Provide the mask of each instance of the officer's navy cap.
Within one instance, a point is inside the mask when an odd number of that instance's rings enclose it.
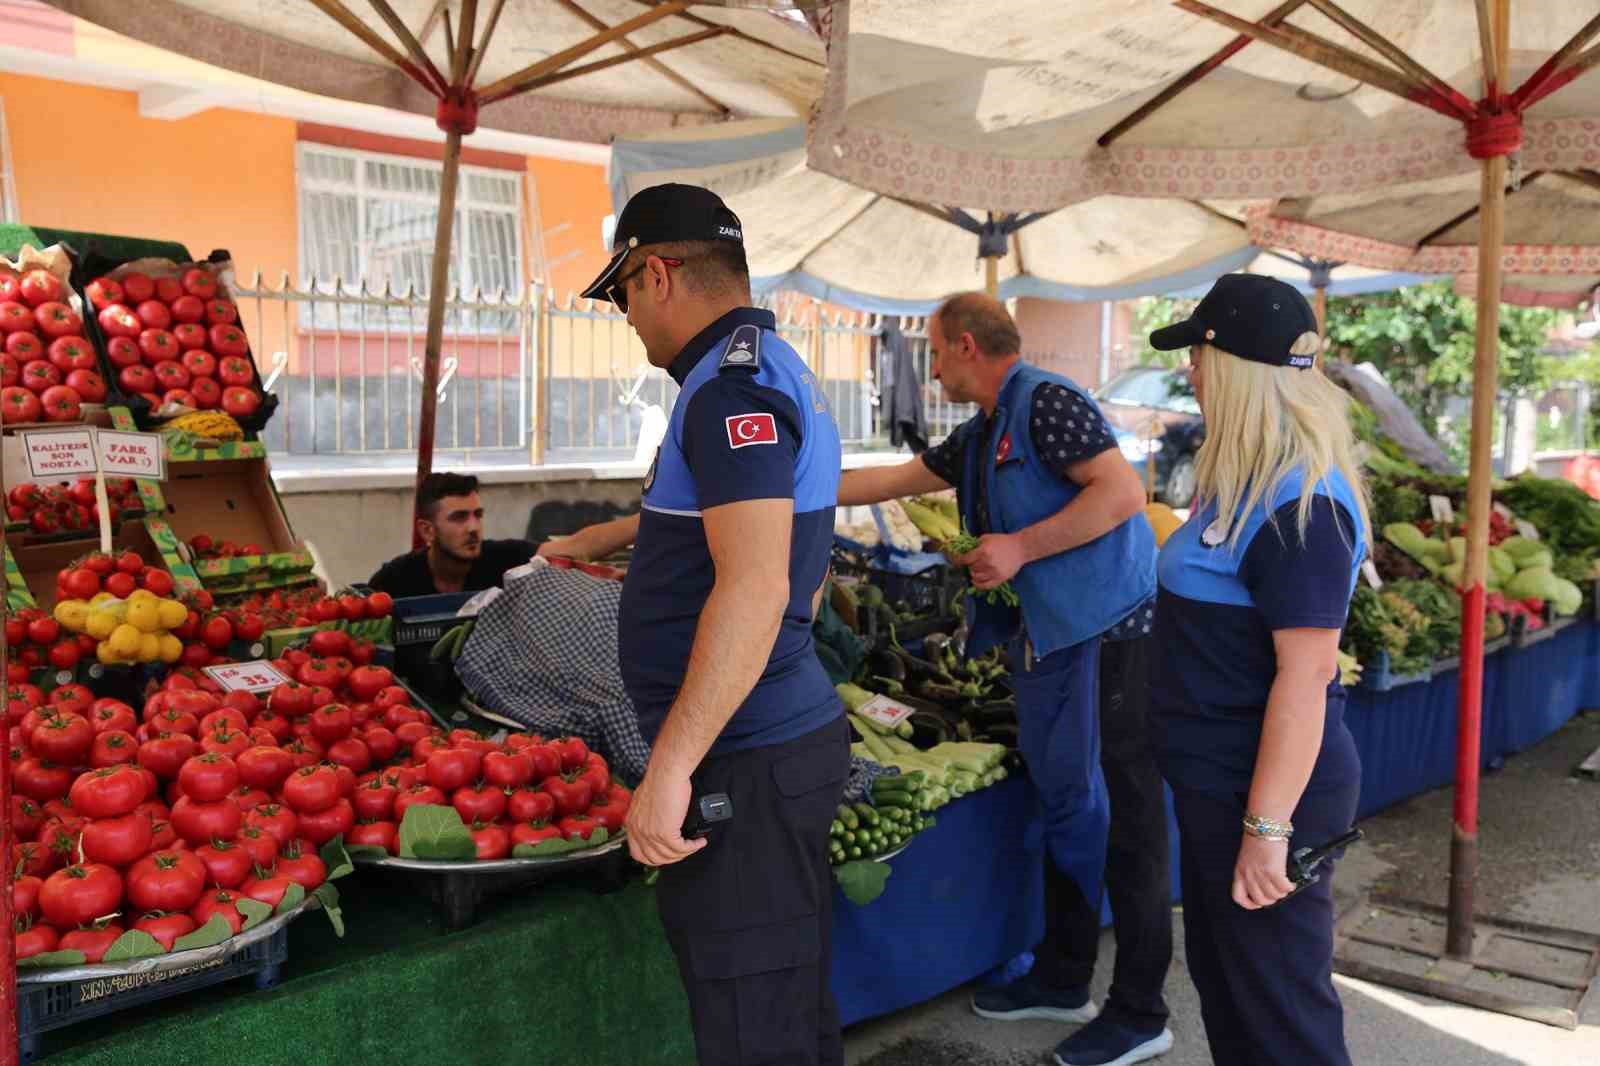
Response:
[[[1307,368],[1314,364],[1314,356],[1292,353],[1303,334],[1319,332],[1315,314],[1307,300],[1292,285],[1273,277],[1244,273],[1221,276],[1187,319],[1153,331],[1148,340],[1156,350],[1172,350],[1206,343],[1240,358],[1276,366]]]
[[[742,225],[737,215],[711,190],[697,186],[669,183],[641,190],[630,199],[618,219],[612,242],[612,258],[602,272],[581,294],[584,298],[602,298],[630,251],[635,247],[671,242],[723,240],[743,244]]]

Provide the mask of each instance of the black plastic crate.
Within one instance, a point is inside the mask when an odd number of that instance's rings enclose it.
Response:
[[[288,951],[288,927],[286,923],[269,937],[250,943],[231,955],[180,969],[45,983],[18,983],[17,990],[20,1060],[34,1062],[40,1057],[40,1034],[242,977],[251,977],[257,990],[272,988],[279,982]]]
[[[420,644],[433,644],[448,631],[467,619],[458,618],[457,611],[477,593],[461,592],[395,599],[392,611],[394,622],[392,643],[397,648]]]

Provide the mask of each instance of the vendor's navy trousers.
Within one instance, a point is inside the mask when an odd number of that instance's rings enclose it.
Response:
[[[831,955],[833,879],[827,856],[828,834],[849,770],[849,728],[842,715],[832,723],[790,742],[706,757],[692,776],[694,797],[723,792],[731,798],[732,820],[714,827],[705,848],[662,870],[657,886],[658,910],[686,991],[700,1066],[843,1066],[839,1016],[828,983]]]
[[[1051,862],[1046,864],[1046,936],[1035,952],[1034,975],[1052,986],[1070,988],[1089,985],[1096,965],[1101,931],[1101,871],[1112,911],[1116,944],[1115,969],[1104,1009],[1116,1022],[1141,1031],[1161,1030],[1169,1016],[1162,991],[1172,954],[1171,886],[1165,789],[1153,755],[1148,729],[1149,636],[1120,641],[1093,641],[1050,655],[1025,674],[1014,671],[1023,755],[1036,786],[1046,798]],[[1080,878],[1090,869],[1095,874],[1086,891]],[[1046,737],[1039,746],[1029,738]]]
[[[1349,1066],[1342,1007],[1332,981],[1334,911],[1331,891],[1332,859],[1320,865],[1321,880],[1282,904],[1247,911],[1231,900],[1233,873],[1242,836],[1241,822],[1247,797],[1241,794],[1173,788],[1179,831],[1187,965],[1200,996],[1203,1018],[1213,1060],[1231,1066]],[[1289,849],[1318,846],[1348,830],[1355,816],[1360,781],[1306,793],[1291,818],[1296,830]]]

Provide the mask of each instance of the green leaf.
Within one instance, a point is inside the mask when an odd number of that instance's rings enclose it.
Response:
[[[306,892],[300,884],[291,882],[273,913],[281,915],[287,913],[300,905],[306,897]]]
[[[889,864],[870,860],[855,860],[836,867],[834,871],[836,880],[847,899],[855,905],[863,906],[877,899],[882,893],[891,871]]]
[[[101,960],[105,963],[114,963],[166,954],[166,949],[153,937],[142,930],[134,929],[126,932],[109,947]]]
[[[325,882],[312,892],[312,896],[317,899],[332,925],[337,937],[344,937],[344,924],[342,918],[342,911],[339,905],[339,894],[337,888],[330,883]]]
[[[232,926],[219,914],[214,914],[205,924],[195,931],[174,940],[173,952],[213,946],[226,940],[233,935]]]
[[[241,932],[250,930],[273,915],[273,908],[267,904],[247,897],[240,897],[236,902],[237,911],[245,918],[241,928]]]
[[[352,858],[362,856],[370,856],[378,858],[387,858],[391,855],[385,848],[375,845],[346,845],[344,851]]]
[[[453,807],[429,804],[411,806],[406,810],[399,832],[400,857],[430,860],[466,860],[476,857],[476,847],[459,814]]]
[[[57,966],[80,965],[86,963],[86,956],[82,951],[72,950],[45,952],[17,961],[16,965],[19,969],[24,968],[40,968]]]
[[[353,871],[353,865],[343,842],[342,833],[326,842],[320,850],[320,856],[327,870],[326,880],[334,880],[345,876]]]
[[[520,844],[513,848],[512,856],[518,858],[545,858],[573,852],[589,850],[607,842],[610,838],[608,831],[603,826],[595,829],[588,840],[576,839],[554,838],[542,841],[535,845]]]

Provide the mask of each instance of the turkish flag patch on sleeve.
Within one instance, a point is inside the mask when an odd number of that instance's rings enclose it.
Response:
[[[730,448],[735,450],[752,445],[777,444],[778,438],[774,414],[762,412],[728,416],[725,421]]]

